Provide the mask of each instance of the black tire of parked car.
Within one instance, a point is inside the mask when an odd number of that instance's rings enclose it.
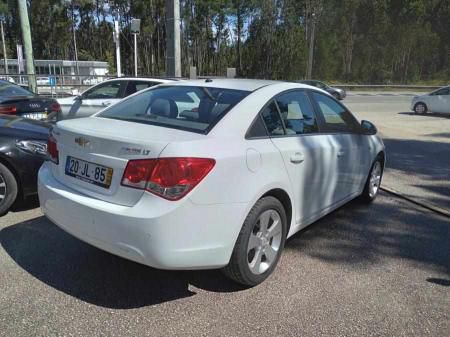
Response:
[[[425,103],[419,102],[415,104],[414,108],[414,112],[417,114],[426,114],[428,110],[428,109]]]
[[[15,201],[17,197],[18,191],[18,185],[14,175],[6,166],[1,163],[0,164],[0,216],[6,214]]]
[[[336,92],[332,94],[336,100],[340,100],[341,99],[339,93]]]
[[[278,262],[285,244],[287,233],[287,218],[285,210],[283,206],[279,200],[271,196],[267,196],[260,199],[252,208],[246,218],[240,232],[237,240],[229,263],[222,271],[227,277],[236,282],[246,286],[254,286],[262,282],[269,277],[275,268]],[[280,215],[282,228],[280,248],[279,247],[275,261],[272,264],[266,271],[261,274],[254,274],[250,269],[248,262],[248,251],[247,249],[251,233],[254,229],[260,215],[268,210],[274,210]]]

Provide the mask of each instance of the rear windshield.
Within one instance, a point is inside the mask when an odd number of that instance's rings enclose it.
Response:
[[[208,133],[220,119],[234,106],[251,92],[246,91],[225,89],[188,86],[165,86],[144,91],[136,95],[126,99],[100,113],[97,117],[109,118],[179,129],[201,133]]]
[[[33,96],[35,95],[31,92],[17,85],[13,84],[0,83],[0,96],[7,96],[5,97],[14,96]]]

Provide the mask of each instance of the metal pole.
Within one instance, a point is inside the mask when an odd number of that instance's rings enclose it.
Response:
[[[311,79],[312,75],[313,59],[314,54],[315,26],[315,15],[313,12],[311,18],[312,22],[311,33],[309,51],[308,65],[307,74],[307,79]]]
[[[26,69],[28,76],[28,82],[30,89],[35,93],[37,89],[33,53],[31,36],[30,25],[29,21],[27,4],[26,0],[18,0],[18,6],[21,26],[23,43],[24,43],[26,62]]]
[[[180,35],[180,5],[179,0],[166,0],[165,7],[166,5],[166,25],[167,43],[166,70],[167,76],[177,77],[181,77],[181,58]]]
[[[3,50],[4,66],[5,73],[7,76],[9,72],[8,70],[8,66],[6,50],[5,41],[4,33],[3,20],[0,20],[1,31],[1,35],[2,41]]]
[[[139,76],[138,75],[138,66],[137,61],[138,63],[137,52],[137,35],[138,34],[134,33],[134,57],[135,73],[135,77]]]
[[[121,65],[120,46],[120,37],[119,24],[118,20],[115,20],[114,23],[114,39],[116,46],[116,53],[117,73],[117,77],[121,77],[122,72],[121,71]]]

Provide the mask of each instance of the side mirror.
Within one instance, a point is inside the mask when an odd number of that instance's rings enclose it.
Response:
[[[80,101],[80,103],[83,99],[82,95],[80,94],[78,95],[73,99],[76,101]]]
[[[365,120],[362,120],[361,123],[362,130],[363,134],[370,135],[374,135],[378,133],[377,129],[375,125],[369,121]]]

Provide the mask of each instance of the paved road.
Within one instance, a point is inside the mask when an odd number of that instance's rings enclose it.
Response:
[[[275,274],[265,283],[252,289],[243,289],[229,282],[218,271],[176,272],[159,271],[110,255],[77,240],[43,218],[37,209],[8,215],[0,220],[0,336],[213,336],[448,336],[450,332],[450,224],[448,219],[414,208],[400,200],[381,194],[376,203],[369,207],[354,202],[344,207],[290,239]]]
[[[450,115],[438,115],[434,114],[416,115],[409,111],[411,97],[397,94],[390,96],[379,95],[363,96],[350,96],[343,102],[361,119],[368,119],[376,124],[386,145],[388,160],[383,184],[399,191],[410,197],[419,201],[431,204],[450,211]]]

